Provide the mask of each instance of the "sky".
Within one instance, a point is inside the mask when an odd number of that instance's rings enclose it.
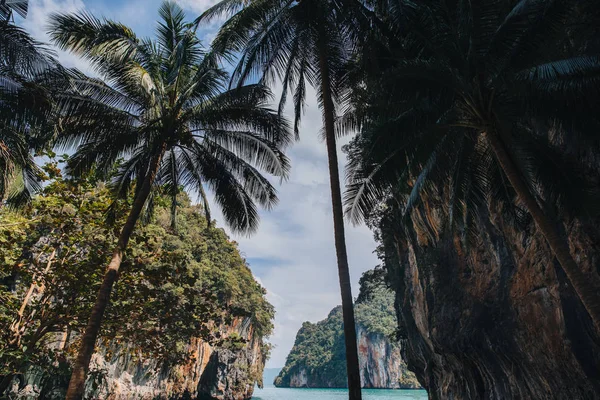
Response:
[[[319,135],[322,123],[314,91],[308,91],[307,105],[300,131],[301,140],[287,151],[292,163],[291,179],[277,186],[280,203],[274,210],[261,212],[261,224],[257,233],[250,237],[229,234],[238,243],[243,256],[247,259],[255,277],[267,290],[267,298],[276,307],[275,329],[269,340],[275,346],[266,367],[282,367],[295,339],[296,333],[304,321],[316,322],[325,318],[331,309],[341,303],[333,238],[333,224],[325,145]],[[29,15],[22,25],[39,40],[49,42],[47,34],[47,18],[51,13],[85,11],[119,21],[134,29],[138,36],[152,36],[161,0],[30,0]],[[347,243],[354,297],[358,296],[358,280],[363,272],[377,265],[378,261],[373,252],[376,246],[371,232],[364,226],[356,227],[346,223]],[[178,0],[191,20],[218,0]],[[86,72],[92,72],[86,62],[71,54],[59,52],[59,58],[67,67],[76,67]],[[219,26],[215,24],[200,31],[201,38],[208,44]],[[222,226],[223,218],[214,204],[211,209],[218,225]],[[342,176],[346,157],[339,151]],[[349,141],[346,137],[340,141],[339,146]]]

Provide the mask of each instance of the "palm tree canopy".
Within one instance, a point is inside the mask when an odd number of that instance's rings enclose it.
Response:
[[[230,60],[239,58],[232,79],[233,84],[241,84],[250,80],[260,79],[262,83],[271,84],[278,80],[282,85],[282,93],[279,104],[279,111],[281,115],[287,100],[288,91],[293,93],[295,119],[294,130],[297,137],[299,132],[299,125],[304,108],[307,89],[307,83],[316,88],[321,102],[323,95],[320,85],[319,49],[327,53],[330,87],[334,100],[340,100],[343,94],[346,62],[349,55],[348,31],[340,28],[340,24],[344,1],[332,0],[251,0],[223,0],[203,13],[194,23],[199,24],[225,14],[230,17],[223,25],[212,44],[215,53]]]
[[[0,18],[6,20],[10,19],[13,12],[15,12],[25,19],[28,9],[28,0],[0,0]]]
[[[12,23],[8,18],[3,18],[5,9],[13,8],[19,12],[24,2],[25,11],[27,2],[7,1],[0,6],[0,200],[4,200],[7,194],[9,205],[20,205],[29,201],[34,193],[39,190],[42,173],[35,163],[32,152],[41,150],[47,143],[46,136],[42,135],[51,123],[52,102],[51,83],[61,79],[61,69],[50,51],[21,28]]]
[[[335,122],[337,106],[344,100],[346,69],[351,35],[345,35],[343,9],[339,6],[346,1],[328,0],[254,0],[246,1],[224,0],[200,16],[198,23],[224,12],[233,14],[221,29],[213,43],[215,53],[228,58],[240,53],[240,58],[234,73],[232,83],[239,85],[257,76],[265,84],[278,80],[282,83],[282,94],[279,105],[279,116],[285,107],[288,91],[293,92],[295,120],[294,129],[297,139],[299,135],[299,123],[302,115],[308,84],[315,88],[323,120],[323,137],[326,144],[332,205],[333,229],[343,313],[349,399],[358,400],[362,398],[356,333],[350,275],[345,239],[342,200],[338,167]]]
[[[558,148],[558,135],[569,135],[588,142],[595,139],[589,135],[596,123],[590,106],[597,103],[599,94],[600,62],[598,55],[567,49],[557,51],[557,43],[567,27],[575,5],[559,0],[523,0],[514,2],[501,0],[483,0],[475,2],[454,1],[400,2],[379,1],[374,9],[394,34],[393,40],[383,34],[379,46],[378,71],[362,75],[363,83],[354,92],[352,110],[338,122],[343,130],[360,129],[360,134],[349,148],[348,185],[346,196],[346,214],[355,222],[361,222],[386,195],[399,194],[406,214],[423,197],[443,198],[450,225],[476,219],[478,210],[491,199],[509,206],[517,221],[527,216],[523,209],[514,206],[515,196],[485,139],[486,134],[492,133],[500,136],[532,191],[542,203],[562,203],[569,211],[582,210],[582,200],[598,198],[591,185],[585,181],[578,158],[566,145]]]
[[[219,66],[214,55],[204,50],[191,25],[186,22],[183,11],[174,3],[166,2],[160,7],[160,18],[155,39],[139,39],[129,27],[110,20],[100,20],[88,14],[66,15],[56,14],[51,17],[51,37],[60,48],[69,50],[87,59],[104,80],[89,78],[73,70],[70,85],[58,99],[62,116],[56,143],[58,147],[78,147],[68,166],[70,174],[81,174],[93,168],[108,175],[117,161],[123,160],[113,180],[115,192],[123,197],[136,182],[143,180],[152,161],[160,157],[160,165],[154,186],[167,186],[175,201],[178,188],[183,187],[196,192],[205,200],[203,185],[212,190],[227,222],[233,230],[249,233],[256,229],[258,222],[257,204],[269,209],[277,203],[276,191],[263,172],[285,180],[291,167],[282,150],[292,141],[287,122],[267,106],[272,94],[264,85],[256,84],[227,90],[228,74]]]

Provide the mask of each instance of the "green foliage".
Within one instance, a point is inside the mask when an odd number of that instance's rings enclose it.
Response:
[[[234,332],[220,342],[219,346],[223,348],[228,349],[234,351],[241,350],[246,344],[246,342],[238,333]]]
[[[188,354],[188,345],[192,337],[198,337],[217,345],[226,343],[236,349],[244,345],[244,341],[236,337],[222,338],[218,328],[236,318],[251,318],[258,336],[268,336],[272,329],[273,308],[264,298],[265,291],[254,279],[244,259],[240,256],[236,243],[230,240],[222,229],[209,228],[201,206],[192,206],[186,195],[180,194],[177,232],[171,229],[170,209],[158,205],[150,222],[135,232],[127,251],[119,284],[113,294],[101,336],[107,348],[130,352],[137,357],[153,357],[168,364],[182,361]],[[48,357],[55,360],[70,360],[77,347],[77,339],[60,344],[64,334],[73,339],[84,327],[103,275],[107,255],[113,247],[127,206],[125,201],[118,203],[115,210],[116,220],[110,225],[106,220],[106,210],[113,198],[104,184],[93,179],[65,180],[58,175],[33,202],[19,214],[6,210],[0,212],[0,256],[4,261],[0,267],[0,321],[2,328],[0,336],[0,375],[23,372],[27,365],[48,365]],[[30,287],[33,293],[20,318],[18,312]],[[20,329],[11,328],[17,320]]]
[[[361,278],[360,282],[361,286],[359,296],[355,305],[356,321],[357,325],[364,327],[367,332],[374,334],[382,334],[390,339],[394,339],[394,335],[397,329],[397,322],[394,305],[394,293],[387,286],[384,280],[385,271],[381,268],[376,269],[365,272]]]
[[[45,188],[43,195],[36,198],[33,203],[19,215],[5,209],[0,215],[0,241],[11,245],[2,249],[5,262],[0,266],[0,272],[9,286],[3,286],[4,290],[10,288],[17,301],[5,318],[10,321],[2,331],[2,350],[11,352],[14,356],[1,360],[17,373],[23,366],[24,361],[35,362],[48,354],[42,348],[47,341],[56,340],[58,332],[77,330],[85,323],[90,301],[98,287],[98,280],[102,275],[97,266],[105,261],[102,256],[115,240],[110,227],[104,225],[103,213],[109,200],[106,190],[94,190],[92,184],[84,181],[64,181],[59,178]],[[25,311],[18,315],[20,309]]]
[[[208,211],[205,189],[210,189],[222,211],[226,223],[235,231],[250,233],[258,227],[258,205],[270,210],[277,202],[276,190],[264,174],[284,179],[289,174],[289,161],[282,151],[291,141],[287,121],[269,108],[271,92],[261,84],[246,85],[235,89],[227,90],[228,74],[222,67],[213,53],[206,51],[192,26],[186,21],[184,12],[176,3],[165,1],[160,8],[155,38],[140,38],[129,28],[119,22],[97,18],[88,13],[52,15],[50,19],[50,35],[57,46],[88,60],[102,79],[93,79],[72,70],[71,78],[58,95],[58,111],[62,117],[57,133],[55,145],[59,148],[72,148],[76,150],[66,166],[70,174],[77,176],[93,170],[106,176],[111,175],[113,192],[121,198],[126,197],[133,186],[139,191],[146,178],[157,182],[152,188],[161,187],[173,205],[172,216],[176,215],[177,196],[182,188],[197,193]],[[120,162],[117,173],[113,174],[114,164]]]
[[[291,375],[304,368],[312,377],[311,382],[326,382],[336,387],[343,387],[347,385],[346,362],[343,328],[342,307],[338,306],[331,311],[326,319],[315,324],[308,322],[304,322],[296,337],[294,345],[286,360],[286,364],[275,381],[276,386],[289,386]],[[394,296],[392,291],[387,288],[383,278],[383,271],[379,268],[366,272],[360,280],[361,286],[359,296],[355,305],[356,326],[364,328],[370,334],[387,336],[392,340],[397,327],[394,305]]]
[[[441,214],[437,216],[443,226],[426,226],[432,236],[445,229],[470,237],[477,236],[476,223],[488,207],[502,209],[508,220],[521,229],[530,219],[524,206],[518,199],[505,165],[498,162],[497,147],[492,146],[490,137],[498,138],[517,170],[516,174],[541,204],[552,205],[576,215],[597,215],[599,194],[596,182],[586,179],[594,174],[571,147],[576,142],[596,146],[597,118],[590,106],[598,100],[597,82],[600,78],[600,58],[568,48],[566,30],[574,34],[580,29],[577,19],[586,18],[575,10],[580,6],[564,1],[526,1],[483,0],[469,3],[436,1],[417,5],[400,1],[412,10],[399,14],[392,12],[390,2],[382,1],[375,18],[386,23],[390,31],[379,31],[377,52],[370,46],[358,52],[357,58],[378,67],[370,68],[358,61],[355,73],[362,84],[356,85],[344,126],[360,132],[347,149],[350,157],[346,198],[347,214],[354,222],[363,222],[383,199],[390,198],[407,223],[413,213],[429,213],[420,203],[431,201]]]
[[[11,205],[22,205],[31,200],[31,196],[41,188],[42,172],[35,162],[32,151],[39,151],[47,147],[48,140],[47,129],[53,122],[53,99],[51,88],[53,82],[59,82],[62,78],[62,71],[47,48],[35,40],[24,30],[13,23],[10,16],[14,10],[21,14],[27,10],[27,0],[0,3],[0,189],[0,201],[8,200]]]

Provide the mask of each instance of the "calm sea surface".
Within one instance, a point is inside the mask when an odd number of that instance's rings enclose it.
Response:
[[[347,399],[347,390],[341,389],[292,389],[284,388],[266,387],[262,389],[255,388],[253,400],[342,400]],[[427,400],[428,396],[425,390],[396,390],[370,389],[363,389],[363,400]]]

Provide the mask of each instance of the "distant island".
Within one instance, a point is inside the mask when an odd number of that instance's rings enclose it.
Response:
[[[366,272],[361,279],[360,293],[355,304],[361,378],[362,386],[366,388],[409,389],[421,388],[415,376],[408,370],[402,357],[400,344],[395,340],[397,323],[394,308],[394,294],[385,286],[382,271],[377,269]],[[342,309],[339,305],[331,311],[326,319],[316,323],[305,322],[297,334],[294,346],[288,356],[284,367],[274,381],[276,387],[347,388],[347,380],[344,347]]]

